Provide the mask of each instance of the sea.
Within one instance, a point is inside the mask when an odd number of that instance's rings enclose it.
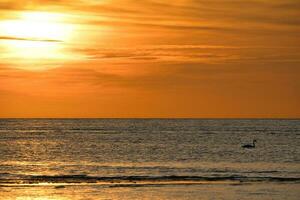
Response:
[[[0,200],[67,200],[152,199],[201,199],[205,200],[216,199],[249,199],[296,200],[300,199],[300,119],[295,119],[0,119]],[[252,144],[253,139],[257,141],[254,148],[242,148],[243,144]]]

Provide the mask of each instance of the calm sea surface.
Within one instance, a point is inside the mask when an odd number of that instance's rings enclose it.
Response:
[[[0,123],[0,199],[135,199],[299,199],[300,193],[300,120],[222,120],[186,119],[38,119],[2,119]],[[251,143],[253,139],[257,139],[256,148],[252,149],[242,149],[241,145]]]

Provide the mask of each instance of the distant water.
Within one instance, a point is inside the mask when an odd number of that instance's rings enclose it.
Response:
[[[291,190],[293,196],[300,195],[295,188],[299,188],[300,182],[300,120],[228,120],[180,119],[2,119],[0,123],[0,195],[10,195],[11,199],[24,195],[24,191],[20,190],[16,192],[13,188],[47,185],[53,188],[66,190],[65,194],[71,191],[69,187],[83,185],[90,189],[82,189],[83,193],[78,195],[71,193],[76,200],[85,197],[92,199],[100,199],[101,195],[98,190],[90,192],[97,187],[104,188],[121,187],[134,188],[141,187],[145,190],[150,187],[155,187],[158,199],[171,199],[171,194],[166,193],[166,188],[171,187],[175,193],[185,188],[182,192],[172,197],[174,199],[187,191],[196,193],[187,199],[204,199],[205,195],[196,192],[212,184],[224,184],[223,189],[232,184],[243,185],[240,187],[247,187],[245,191],[257,192],[257,184],[271,185],[278,194],[270,199],[283,199],[284,191]],[[241,144],[252,143],[253,138],[257,140],[256,149],[242,149]],[[239,193],[228,195],[228,199],[238,197]],[[40,197],[40,190],[31,194]],[[284,187],[282,195],[277,187]],[[126,190],[128,196],[134,194],[135,190],[131,193]]]

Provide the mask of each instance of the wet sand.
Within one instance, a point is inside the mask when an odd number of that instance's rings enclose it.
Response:
[[[0,200],[26,200],[35,200],[39,199],[46,200],[80,200],[87,199],[92,200],[125,199],[155,199],[201,199],[205,200],[214,199],[224,199],[228,200],[237,199],[247,200],[249,199],[280,200],[285,199],[294,200],[298,199],[300,193],[299,191],[300,183],[243,183],[231,182],[207,183],[203,182],[199,183],[177,183],[179,182],[171,184],[163,183],[150,184],[132,183],[125,183],[119,184],[115,183],[99,184],[58,184],[60,183],[52,184],[38,184],[8,185],[0,187]]]

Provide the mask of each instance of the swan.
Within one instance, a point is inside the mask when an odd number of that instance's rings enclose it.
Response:
[[[258,141],[254,140],[253,139],[253,144],[248,144],[242,145],[242,148],[255,148],[255,143]]]

